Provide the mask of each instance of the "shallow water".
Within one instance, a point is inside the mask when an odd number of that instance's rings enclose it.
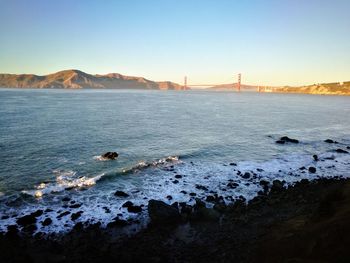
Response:
[[[48,232],[69,230],[77,221],[101,222],[104,226],[119,214],[120,218],[147,219],[146,207],[141,214],[129,214],[121,205],[129,199],[137,205],[146,205],[150,198],[160,199],[170,203],[177,201],[194,202],[191,192],[204,199],[209,191],[214,191],[225,198],[228,203],[241,195],[249,199],[255,196],[261,188],[258,181],[280,179],[291,183],[304,178],[312,179],[322,176],[349,176],[350,155],[335,153],[333,149],[350,147],[350,97],[283,94],[270,94],[190,91],[186,92],[109,90],[36,90],[0,89],[0,213],[2,218],[0,227],[3,231],[7,226],[16,222],[16,218],[35,210],[49,208],[54,210],[38,217],[38,231]],[[275,140],[284,135],[301,140],[299,144],[276,145]],[[84,211],[79,219],[72,221],[70,215],[57,219],[57,215],[64,211]],[[114,161],[101,160],[100,155],[108,151],[118,151],[119,157]],[[315,166],[318,170],[314,175],[298,169],[303,166]],[[245,179],[237,174],[237,170],[256,174],[255,178]],[[129,194],[128,198],[114,197],[115,190],[121,190]],[[48,216],[54,221],[50,226],[43,227],[40,222]],[[226,186],[229,180],[240,185],[232,190]],[[328,144],[322,141],[328,138],[337,140],[340,144]],[[323,161],[313,162],[312,154],[318,154]],[[70,208],[73,202],[81,204],[80,208]],[[196,185],[206,186],[208,191],[197,189]],[[174,184],[176,174],[183,175]],[[63,201],[63,197],[69,197],[71,201]],[[334,160],[323,159],[331,156]],[[238,166],[228,165],[233,162]],[[166,198],[171,194],[172,200]]]

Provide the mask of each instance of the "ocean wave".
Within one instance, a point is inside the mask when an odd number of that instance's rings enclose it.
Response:
[[[44,195],[57,192],[61,192],[65,190],[78,189],[87,188],[95,185],[97,181],[101,179],[104,175],[104,173],[97,175],[93,177],[81,176],[77,177],[77,173],[74,171],[69,170],[69,171],[54,170],[53,172],[56,176],[56,182],[43,182],[35,186],[35,189],[31,190],[25,190],[21,192],[25,194],[31,195],[37,198],[41,198]]]
[[[176,164],[181,163],[179,156],[170,156],[163,158],[159,159],[149,162],[144,161],[140,161],[135,165],[129,168],[126,168],[122,169],[122,172],[125,173],[133,173],[141,171],[145,169],[153,167],[153,168],[160,167],[166,168],[167,167]]]

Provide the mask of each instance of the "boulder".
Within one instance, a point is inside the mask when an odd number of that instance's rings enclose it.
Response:
[[[284,136],[280,138],[279,141],[283,141],[293,143],[298,143],[300,142],[296,139],[293,139],[286,136]]]
[[[314,161],[319,161],[319,159],[317,155],[316,154],[314,155],[313,156]]]
[[[138,213],[142,212],[142,210],[141,206],[138,206],[132,205],[127,208],[128,212],[133,213]]]
[[[103,154],[102,157],[106,159],[114,160],[118,157],[118,153],[116,152],[107,152]]]
[[[127,197],[130,196],[126,193],[122,191],[118,191],[120,190],[117,191],[113,194],[118,197]]]
[[[315,173],[316,172],[316,168],[314,167],[309,167],[309,169],[308,169],[310,173]]]
[[[251,175],[250,174],[249,172],[245,172],[241,177],[245,179],[249,179]]]
[[[148,212],[152,223],[166,224],[178,222],[181,218],[178,209],[175,208],[161,201],[151,199],[148,203]]]
[[[285,144],[285,141],[281,140],[277,140],[276,143],[279,144]]]
[[[42,226],[47,226],[51,224],[52,222],[51,218],[47,218],[42,222]]]
[[[36,217],[31,214],[30,215],[26,215],[17,219],[17,224],[24,227],[29,225],[37,223],[36,222]]]

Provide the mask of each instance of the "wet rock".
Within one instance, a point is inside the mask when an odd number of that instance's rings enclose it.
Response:
[[[168,200],[172,200],[174,198],[170,195],[169,195],[166,197]]]
[[[245,172],[241,177],[245,179],[249,179],[251,175],[250,174],[249,172]]]
[[[128,207],[127,208],[128,212],[133,213],[138,213],[142,212],[142,207],[140,206],[133,205]]]
[[[259,172],[263,172],[264,170],[260,168],[255,169]]]
[[[192,191],[189,195],[193,197],[197,195],[197,194],[193,192]]]
[[[307,168],[303,166],[304,167],[300,167],[299,170],[305,170]]]
[[[82,204],[77,203],[77,204],[70,205],[69,207],[74,209],[77,208],[81,207]]]
[[[293,143],[298,143],[300,142],[296,139],[293,139],[286,136],[281,137],[279,140],[282,141]]]
[[[177,179],[183,178],[182,177],[182,175],[178,174],[177,173],[174,177]]]
[[[204,202],[198,198],[196,198],[195,202],[196,200],[196,202],[194,206],[194,208],[195,210],[201,208],[205,208],[206,206]]]
[[[52,223],[52,219],[51,218],[46,218],[42,223],[41,222],[42,226],[47,226],[51,224]]]
[[[237,166],[237,164],[235,163],[231,163],[228,165],[233,166]]]
[[[338,153],[350,153],[348,151],[344,150],[339,148],[339,149],[334,150]]]
[[[161,201],[151,199],[148,203],[148,212],[152,223],[165,224],[173,223],[178,222],[181,218],[178,209],[175,208]]]
[[[70,214],[70,212],[68,211],[64,211],[66,212],[63,212],[57,216],[58,219]]]
[[[133,204],[131,201],[128,201],[126,202],[122,205],[122,207],[127,208],[134,205]]]
[[[5,220],[9,218],[9,216],[5,215],[0,218],[3,220]]]
[[[62,201],[67,202],[71,200],[69,197],[64,197],[62,200]]]
[[[84,211],[78,211],[80,212],[73,213],[71,216],[71,220],[74,221],[80,217],[83,212]]]
[[[177,180],[171,181],[175,184],[178,184],[180,182]]]
[[[36,222],[36,217],[31,214],[30,215],[26,215],[17,219],[17,224],[24,227],[29,225],[37,223]]]
[[[285,144],[285,141],[279,140],[277,140],[276,143],[279,144]]]
[[[316,173],[316,168],[314,167],[309,167],[308,171],[311,173]]]
[[[329,143],[333,143],[337,144],[338,142],[330,139],[326,139],[325,141],[324,139],[324,142]]]
[[[106,159],[114,160],[118,157],[118,153],[116,152],[107,152],[103,154],[102,157]]]
[[[314,155],[313,156],[314,161],[319,161],[319,159],[317,155],[316,154]]]
[[[272,183],[271,192],[279,192],[283,190],[284,190],[284,183],[279,180],[274,180]]]
[[[115,192],[114,195],[118,197],[126,197],[130,196],[126,193],[122,191],[119,190]]]
[[[181,191],[180,192],[180,193],[185,194],[187,194],[187,192],[183,190]]]
[[[202,185],[198,185],[198,184],[194,187],[196,187],[196,189],[207,191],[208,191],[208,188]]]
[[[129,223],[125,220],[117,218],[115,218],[112,222],[108,223],[107,226],[108,228],[115,227],[120,227],[127,226]]]

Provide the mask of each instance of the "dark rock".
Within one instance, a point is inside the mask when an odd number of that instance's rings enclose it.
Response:
[[[69,197],[64,197],[62,200],[62,201],[67,202],[71,200]]]
[[[196,189],[207,191],[208,191],[208,188],[202,185],[198,185],[198,184],[194,187],[196,187]]]
[[[182,177],[182,175],[178,174],[177,173],[174,177],[177,179],[183,178]]]
[[[34,212],[31,214],[31,215],[35,217],[38,217],[42,215],[44,211],[42,210],[38,210]]]
[[[263,172],[264,170],[260,168],[255,169],[259,172]]]
[[[138,213],[142,212],[142,210],[141,206],[137,206],[134,205],[130,206],[127,208],[128,212],[133,213]]]
[[[43,227],[44,226],[47,226],[51,224],[52,222],[51,218],[47,218],[41,223]]]
[[[324,139],[324,142],[329,143],[333,143],[337,144],[338,142],[335,141],[330,139],[326,139],[325,141]]]
[[[296,139],[293,139],[286,136],[281,137],[279,140],[282,141],[293,143],[298,143],[300,142]]]
[[[303,166],[304,167],[300,167],[299,170],[305,170],[307,168]]]
[[[235,163],[231,163],[228,165],[233,166],[237,166],[237,164]]]
[[[350,153],[348,151],[344,150],[339,148],[339,149],[334,150],[338,153]]]
[[[157,200],[150,200],[148,203],[148,212],[152,223],[166,224],[178,222],[181,218],[178,210],[175,208],[161,201]]]
[[[168,200],[172,200],[174,198],[170,195],[169,195],[166,197]]]
[[[133,206],[133,203],[130,201],[125,202],[122,206],[122,207],[126,207],[127,208]]]
[[[32,225],[30,224],[35,224],[36,222],[36,217],[31,214],[30,215],[26,215],[17,219],[17,224],[24,227],[25,226]]]
[[[249,179],[251,175],[250,174],[249,172],[245,172],[241,177],[245,179]]]
[[[114,195],[120,197],[127,197],[130,196],[126,193],[122,191],[120,191],[119,190],[115,192]]]
[[[197,195],[197,194],[193,192],[192,191],[189,195],[193,197]]]
[[[80,212],[73,213],[71,216],[71,220],[74,221],[80,217],[83,212],[84,211],[78,211]]]
[[[313,155],[314,162],[315,161],[319,161],[319,159],[317,155]]]
[[[81,207],[82,204],[77,203],[77,204],[70,205],[69,207],[75,209],[73,208],[77,208]]]
[[[187,192],[183,190],[181,191],[180,192],[180,193],[185,194],[187,194]]]
[[[284,189],[284,183],[279,180],[274,180],[272,184],[271,191],[272,192],[279,192]]]
[[[108,223],[107,226],[108,228],[115,227],[120,227],[127,226],[129,224],[126,220],[115,218],[112,222]]]
[[[279,144],[285,144],[285,141],[279,140],[277,140],[276,143]]]
[[[107,152],[103,154],[102,157],[107,159],[114,160],[118,157],[118,153],[116,152]]]
[[[198,198],[196,198],[196,202],[194,206],[194,209],[205,208],[206,206],[204,202]]]
[[[179,181],[177,180],[173,180],[175,181],[171,181],[175,184],[179,183]]]
[[[309,167],[308,171],[311,173],[315,173],[316,172],[316,168],[314,167]]]
[[[68,211],[64,211],[66,212],[63,212],[57,216],[57,218],[61,218],[71,213]]]

